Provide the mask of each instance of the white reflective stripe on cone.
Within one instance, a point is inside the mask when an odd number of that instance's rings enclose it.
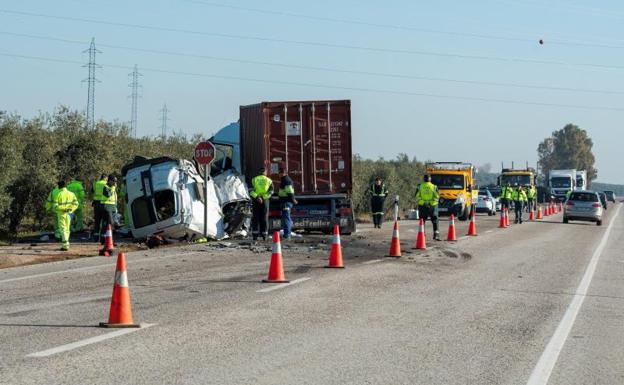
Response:
[[[335,244],[341,245],[339,244],[341,244],[340,237],[339,235],[334,235],[332,243]]]
[[[396,228],[394,231],[393,229],[393,238],[398,238],[399,236],[399,232]]]
[[[277,253],[281,254],[281,243],[279,242],[275,242],[277,243],[273,243],[272,250],[273,253]]]
[[[115,284],[120,287],[129,287],[127,275],[127,272],[125,271],[122,272],[116,271],[115,276]]]

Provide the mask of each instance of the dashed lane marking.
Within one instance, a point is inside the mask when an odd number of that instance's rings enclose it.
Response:
[[[63,345],[42,351],[29,354],[25,357],[36,358],[42,358],[69,351],[82,347],[100,342],[123,335],[136,332],[153,326],[157,324],[141,324],[141,328],[130,328],[117,330],[112,332],[78,341],[69,344]]]
[[[374,259],[376,260],[371,260],[361,263],[365,265],[372,264],[382,262],[386,259]]]
[[[296,284],[306,281],[311,279],[311,277],[304,277],[285,283],[279,284],[265,288],[265,289],[258,290],[255,292],[260,293],[265,293],[280,289]]]
[[[601,255],[606,245],[616,219],[619,213],[621,206],[619,206],[600,242],[594,252],[589,263],[582,279],[563,317],[545,349],[535,367],[526,385],[547,385],[552,373],[582,305],[587,293]]]

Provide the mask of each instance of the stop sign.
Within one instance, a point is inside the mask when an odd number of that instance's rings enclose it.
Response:
[[[198,164],[205,165],[210,164],[214,160],[215,156],[215,148],[213,144],[208,141],[200,142],[195,148],[194,153],[194,157]]]

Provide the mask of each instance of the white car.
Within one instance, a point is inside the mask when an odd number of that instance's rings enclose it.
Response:
[[[495,215],[497,208],[497,199],[493,197],[489,190],[479,190],[478,197],[478,201],[476,207],[476,212],[487,212],[489,216]]]

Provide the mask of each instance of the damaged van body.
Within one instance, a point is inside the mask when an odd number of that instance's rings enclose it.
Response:
[[[207,182],[207,197],[204,192],[204,179],[193,162],[188,160],[165,157],[152,158],[136,157],[133,162],[122,168],[122,177],[126,187],[126,194],[124,198],[128,208],[129,226],[134,239],[145,239],[152,236],[158,236],[167,239],[191,241],[203,237],[204,221],[204,204],[208,204],[208,238],[221,239],[244,227],[244,220],[238,219],[239,223],[237,230],[230,223],[231,218],[225,218],[222,209],[226,208],[229,212],[233,204],[242,206],[250,200],[246,189],[241,179],[231,173],[220,177],[219,183],[225,184],[220,188],[212,177]]]

